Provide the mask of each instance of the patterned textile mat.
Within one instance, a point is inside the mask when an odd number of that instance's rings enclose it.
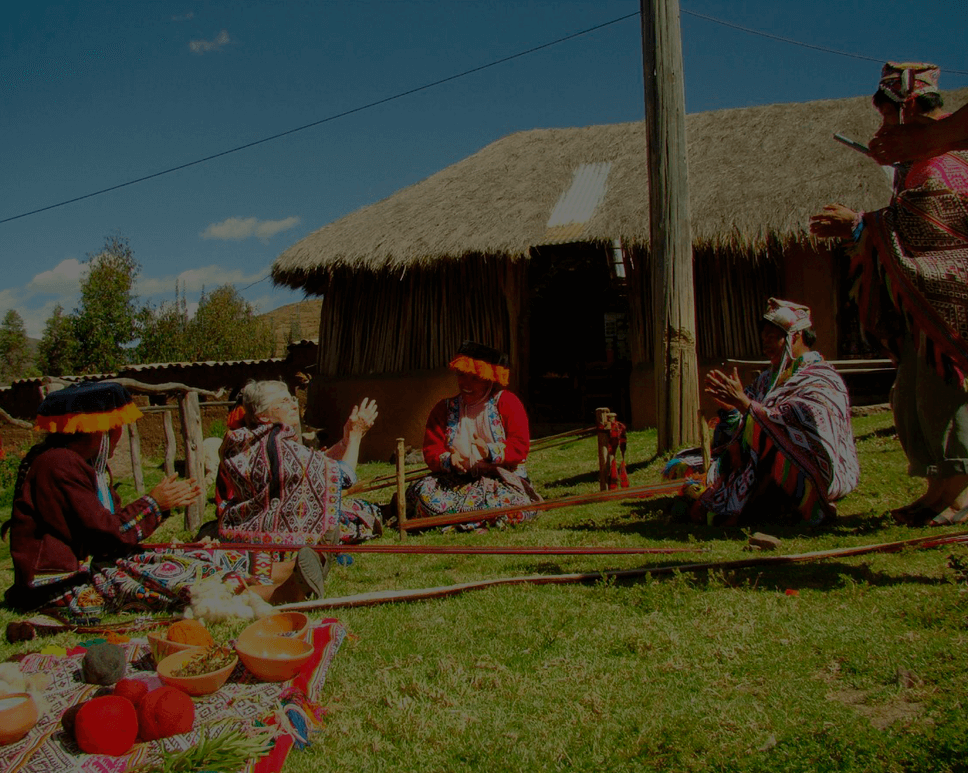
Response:
[[[336,618],[312,622],[311,634],[315,653],[293,680],[280,683],[262,683],[250,674],[240,662],[226,684],[214,694],[193,699],[196,715],[192,732],[156,741],[138,743],[124,756],[89,755],[82,752],[71,737],[62,730],[61,717],[67,709],[94,696],[100,687],[84,683],[81,678],[82,652],[71,651],[67,656],[31,654],[20,660],[20,669],[25,676],[43,672],[52,680],[42,697],[48,705],[37,725],[20,741],[0,748],[0,771],[7,773],[123,773],[145,765],[158,764],[160,751],[179,752],[197,744],[201,730],[224,720],[241,720],[249,726],[281,714],[282,699],[294,691],[304,693],[311,706],[318,701],[328,668],[345,635],[345,629]],[[151,689],[160,685],[146,639],[133,639],[123,645],[128,662],[126,677],[145,680]],[[251,762],[243,769],[244,773],[267,773],[280,770],[294,742],[293,736],[283,733],[277,736],[274,751],[260,760]]]

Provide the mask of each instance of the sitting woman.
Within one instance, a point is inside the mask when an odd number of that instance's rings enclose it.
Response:
[[[407,490],[407,506],[415,518],[453,514],[532,503],[541,500],[528,479],[524,464],[530,447],[528,419],[521,401],[506,388],[509,377],[507,357],[491,347],[465,340],[449,367],[456,372],[458,395],[440,401],[431,412],[425,431],[423,454],[431,474],[414,482]],[[535,517],[536,511],[519,511],[501,517],[501,521],[516,523]],[[476,528],[480,523],[462,524],[463,528]]]
[[[173,611],[189,604],[191,586],[199,580],[217,575],[236,592],[243,590],[248,566],[246,554],[227,551],[140,551],[137,544],[157,528],[172,508],[188,505],[201,494],[196,481],[166,477],[147,495],[122,508],[106,464],[120,438],[123,425],[137,420],[142,414],[123,387],[113,381],[73,385],[50,394],[38,408],[37,428],[51,433],[27,453],[18,470],[11,518],[3,526],[2,535],[9,531],[15,583],[6,591],[6,604],[21,611],[42,609],[73,623],[94,623],[108,610]],[[294,577],[287,588],[287,596],[306,598],[304,583]]]
[[[225,540],[269,545],[273,543],[336,544],[343,535],[355,542],[381,531],[378,506],[344,500],[341,491],[356,482],[355,469],[363,436],[372,427],[378,415],[376,403],[366,399],[350,413],[341,442],[324,453],[304,446],[300,439],[299,404],[282,381],[251,382],[241,391],[245,415],[244,426],[228,431],[222,444],[219,483],[222,495],[218,508],[219,535]],[[331,564],[326,557],[310,550],[298,553],[295,564],[314,592],[321,596],[323,583]],[[256,554],[259,565],[257,573],[277,580],[292,569],[293,561],[277,562],[269,552]]]

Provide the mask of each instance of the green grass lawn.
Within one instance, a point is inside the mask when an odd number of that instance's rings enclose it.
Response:
[[[797,564],[575,585],[496,587],[439,600],[341,610],[324,615],[339,617],[349,633],[330,670],[322,699],[329,711],[311,749],[291,754],[285,770],[460,771],[968,771],[968,587],[961,567],[968,563],[968,549],[956,546]],[[328,595],[435,586],[488,578],[746,558],[746,532],[672,523],[666,513],[668,499],[599,504],[544,512],[531,524],[484,534],[410,535],[411,544],[689,547],[701,552],[669,556],[550,556],[356,555],[353,565],[335,567],[326,586]],[[922,482],[908,477],[889,413],[855,419],[863,476],[860,488],[840,503],[838,522],[823,529],[756,527],[781,538],[783,554],[902,540],[930,532],[896,526],[884,512],[920,494]],[[532,476],[546,498],[598,490],[594,439],[585,439],[535,455],[529,463]],[[632,485],[657,482],[663,460],[655,458],[655,433],[647,431],[629,435]],[[8,547],[0,546],[0,585],[12,581]],[[161,537],[185,536],[174,518],[162,527]],[[388,465],[362,465],[363,479],[389,470]],[[2,659],[30,649],[3,643]],[[227,638],[243,627],[218,625],[216,635]],[[0,626],[15,617],[0,609]],[[78,639],[65,633],[54,640],[67,643]]]

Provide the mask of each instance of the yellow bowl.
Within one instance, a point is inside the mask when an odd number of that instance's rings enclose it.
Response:
[[[246,668],[262,681],[269,682],[285,681],[295,677],[314,652],[313,646],[302,639],[277,636],[250,636],[236,641],[236,651]]]
[[[285,612],[274,614],[253,623],[246,627],[238,637],[237,641],[241,642],[253,637],[272,636],[308,640],[309,626],[309,617],[302,612]]]
[[[222,687],[231,674],[238,662],[238,657],[233,657],[231,663],[215,671],[193,676],[177,676],[173,673],[181,668],[196,654],[205,648],[196,647],[189,650],[174,653],[164,658],[157,666],[157,673],[163,683],[178,688],[190,695],[197,696],[207,695],[213,693]]]
[[[0,745],[8,745],[20,740],[32,729],[39,719],[37,706],[32,696],[28,693],[14,693],[0,696]]]
[[[167,639],[164,633],[152,632],[148,632],[147,637],[153,661],[156,665],[170,655],[178,652],[182,652],[191,649],[202,649],[197,645],[175,642]]]

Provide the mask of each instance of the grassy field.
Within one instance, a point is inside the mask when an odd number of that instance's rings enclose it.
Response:
[[[572,585],[498,587],[433,601],[336,611],[349,633],[331,668],[322,698],[329,714],[311,749],[291,754],[285,770],[444,771],[968,771],[968,621],[967,548],[956,546],[771,567]],[[669,556],[541,556],[357,555],[353,565],[335,567],[326,590],[332,596],[379,590],[428,587],[494,577],[597,570],[746,558],[747,532],[670,523],[667,499],[602,504],[548,511],[529,525],[482,534],[427,534],[407,538],[415,544],[687,547],[698,552]],[[893,541],[930,533],[895,526],[884,512],[920,494],[921,481],[910,479],[887,412],[854,420],[864,479],[859,489],[841,503],[839,521],[823,529],[756,527],[782,539],[781,553],[796,553]],[[597,490],[594,439],[542,452],[528,464],[541,492],[549,498]],[[629,436],[632,485],[657,481],[663,460],[655,458],[655,433],[643,432]],[[12,581],[8,545],[0,546],[0,585]],[[29,648],[2,644],[0,660]],[[376,464],[360,469],[364,479],[390,468]],[[170,521],[160,536],[178,537],[178,522]],[[217,636],[229,638],[240,626],[218,626]],[[0,609],[0,626],[15,618]]]

